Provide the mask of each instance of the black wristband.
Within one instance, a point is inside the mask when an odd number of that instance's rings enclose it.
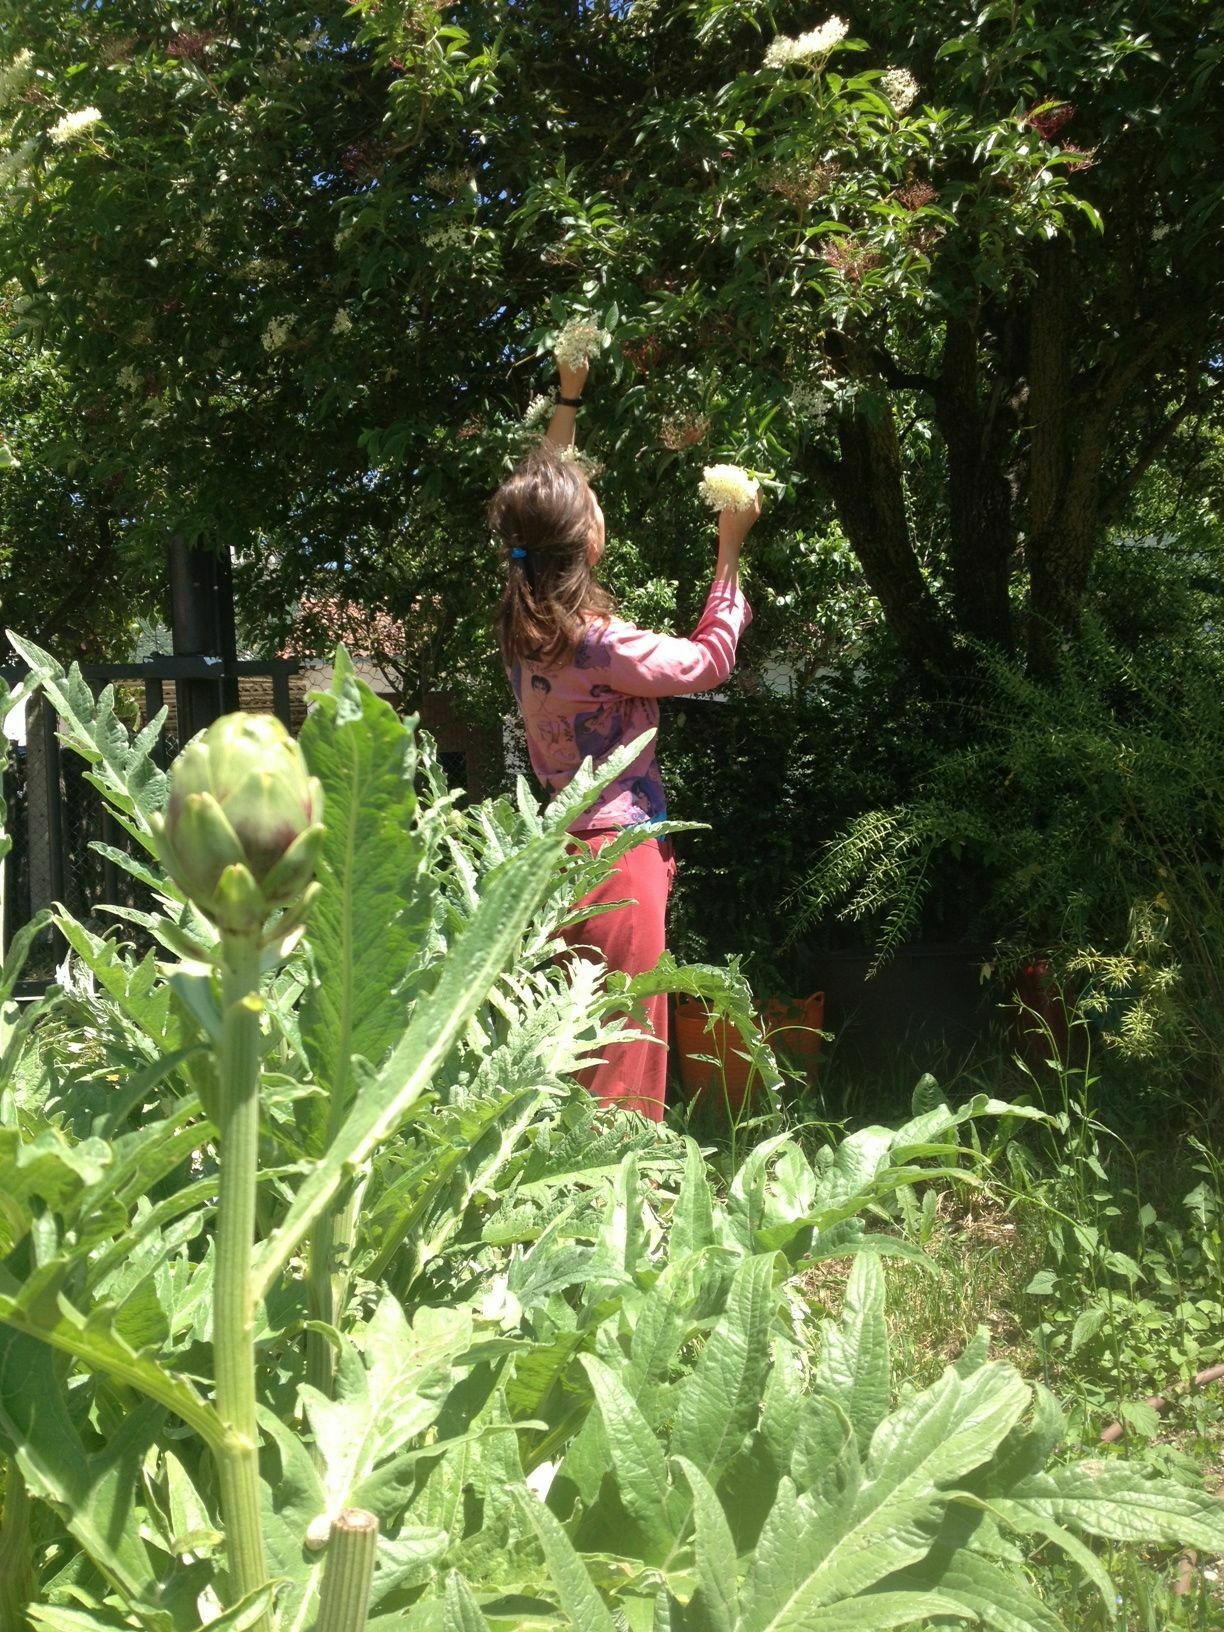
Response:
[[[582,405],[582,397],[569,397],[558,394],[555,400],[558,406],[564,406],[576,409]]]

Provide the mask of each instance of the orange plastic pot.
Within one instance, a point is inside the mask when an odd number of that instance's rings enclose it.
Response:
[[[766,1041],[778,1056],[805,1076],[812,1077],[818,1068],[821,1048],[825,1001],[823,992],[816,992],[805,998],[776,998],[768,1000],[762,1009]]]
[[[715,1019],[712,1024],[710,1011],[703,1000],[679,993],[675,998],[674,1029],[679,1058],[681,1086],[687,1100],[695,1106],[703,1102],[737,1116],[760,1082],[745,1055],[743,1040],[738,1030],[724,1019]]]

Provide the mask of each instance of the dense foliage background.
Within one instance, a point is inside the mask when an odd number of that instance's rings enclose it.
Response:
[[[9,4],[0,243],[8,333],[1,426],[21,464],[2,479],[4,606],[54,645],[113,646],[125,613],[157,611],[165,540],[176,534],[233,552],[244,627],[255,645],[279,645],[304,611],[310,641],[362,627],[394,631],[405,702],[442,682],[485,718],[506,706],[487,628],[498,586],[482,515],[487,494],[539,424],[551,336],[567,314],[588,313],[607,331],[582,424],[614,538],[607,571],[630,616],[683,628],[700,607],[712,540],[693,490],[702,463],[725,456],[768,474],[769,517],[753,538],[750,591],[757,613],[732,703],[717,730],[670,722],[673,797],[680,814],[715,819],[716,836],[691,840],[677,932],[694,948],[720,953],[751,926],[767,957],[795,917],[786,897],[849,820],[906,802],[943,761],[1001,730],[987,754],[1010,764],[1006,736],[1041,699],[1003,680],[1000,661],[1046,684],[1076,654],[1085,620],[1154,683],[1189,643],[1215,664],[1219,465],[1221,35],[1209,1],[1066,9],[1046,0],[844,6],[840,22],[791,5],[486,3],[295,6]],[[1076,939],[1005,885],[997,852],[952,818],[923,866],[922,934],[1053,946]],[[1055,755],[1031,784],[1003,782],[997,833],[1037,829],[1066,786]],[[1134,903],[1114,900],[1078,916],[1078,947],[1115,942]],[[732,856],[759,912],[727,912]],[[1068,888],[1094,894],[1071,852],[1055,867]],[[894,910],[883,890],[864,918],[868,941]]]

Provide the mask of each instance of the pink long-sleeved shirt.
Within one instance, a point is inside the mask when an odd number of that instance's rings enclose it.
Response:
[[[710,691],[725,681],[733,670],[739,637],[752,618],[751,610],[739,587],[715,581],[697,627],[689,639],[651,633],[618,618],[591,618],[571,663],[551,670],[525,661],[511,665],[510,678],[523,718],[532,767],[550,798],[562,790],[588,755],[598,764],[613,750],[659,725],[658,698]],[[618,828],[666,819],[666,802],[653,742],[573,825],[576,832]]]

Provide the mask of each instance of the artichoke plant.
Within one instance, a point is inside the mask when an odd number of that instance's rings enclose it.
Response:
[[[322,836],[322,786],[308,771],[298,745],[275,716],[240,713],[223,716],[190,741],[173,766],[166,816],[154,819],[154,831],[165,867],[187,896],[224,934],[257,935],[274,909],[296,907],[305,910]]]

